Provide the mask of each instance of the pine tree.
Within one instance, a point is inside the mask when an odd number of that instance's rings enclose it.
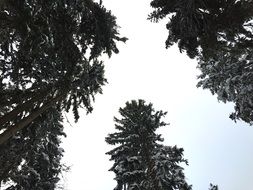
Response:
[[[110,134],[106,137],[106,142],[111,145],[117,145],[117,147],[106,153],[111,156],[110,160],[114,161],[114,163],[110,170],[114,172],[116,176],[117,185],[114,190],[135,190],[139,189],[144,190],[162,190],[166,189],[171,190],[189,190],[192,188],[186,182],[181,163],[188,163],[183,157],[183,149],[181,148],[166,146],[160,144],[163,140],[160,134],[156,134],[156,130],[160,127],[167,125],[164,121],[160,120],[167,114],[162,111],[155,111],[152,104],[146,104],[144,100],[127,102],[125,107],[118,109],[122,119],[114,118],[116,123],[115,126],[118,132]]]
[[[235,111],[229,117],[235,121],[240,119],[252,125],[253,123],[253,90],[252,86],[253,76],[253,61],[252,57],[253,47],[253,1],[243,0],[153,0],[150,5],[155,9],[149,16],[150,20],[157,22],[167,16],[169,17],[169,21],[166,26],[169,31],[168,38],[166,42],[166,48],[178,42],[180,51],[186,51],[190,58],[197,58],[199,67],[202,73],[199,77],[200,80],[197,86],[209,89],[213,94],[217,94],[219,100],[226,102],[233,102],[235,105]]]
[[[3,131],[0,135],[0,145],[7,141],[14,134],[15,134],[29,124],[52,106],[57,105],[62,110],[68,111],[72,108],[76,121],[79,117],[78,108],[84,107],[88,113],[92,111],[91,103],[97,93],[102,93],[102,87],[106,82],[103,63],[98,58],[104,53],[110,56],[119,51],[116,45],[117,41],[126,41],[126,38],[119,37],[116,19],[101,3],[97,3],[91,0],[53,0],[49,1],[31,0],[9,0],[7,1],[1,1],[0,8],[0,94],[1,98],[0,103],[0,130]]]
[[[60,178],[59,174],[67,168],[60,162],[63,155],[63,150],[60,146],[61,138],[66,135],[63,131],[63,127],[61,123],[62,119],[61,114],[56,108],[51,108],[37,118],[34,123],[30,124],[31,126],[19,132],[0,148],[0,186],[6,186],[8,190],[46,190],[44,189],[51,190],[55,189]]]

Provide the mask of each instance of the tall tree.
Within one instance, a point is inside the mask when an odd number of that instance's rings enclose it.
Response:
[[[109,159],[115,162],[110,170],[114,172],[116,176],[117,185],[114,190],[135,190],[139,189],[146,190],[162,190],[166,189],[171,190],[189,190],[192,188],[186,182],[181,163],[188,163],[183,157],[183,149],[169,146],[165,146],[161,144],[163,140],[160,134],[156,134],[156,131],[159,127],[167,125],[162,119],[166,114],[164,111],[155,111],[152,104],[146,104],[144,100],[140,100],[136,101],[127,102],[125,107],[118,109],[122,119],[114,118],[116,123],[115,126],[118,132],[110,134],[106,137],[106,142],[111,145],[117,145],[117,147],[106,153],[112,157]]]
[[[235,120],[241,119],[250,124],[253,124],[253,91],[252,87],[253,73],[253,62],[252,58],[253,46],[253,2],[246,0],[156,0],[152,0],[151,5],[155,10],[149,15],[149,19],[156,22],[168,16],[169,20],[166,26],[169,31],[169,34],[166,43],[167,48],[176,43],[178,43],[180,51],[186,51],[190,58],[196,58],[199,62],[198,66],[202,72],[198,86],[210,89],[213,94],[218,94],[218,100],[235,102],[235,111],[230,117]]]
[[[28,127],[18,133],[6,143],[0,147],[0,184],[8,190],[44,190],[46,189],[51,190],[56,189],[61,173],[66,167],[60,162],[63,155],[63,149],[60,148],[61,138],[66,135],[63,131],[63,127],[61,123],[62,119],[60,111],[54,108],[51,108],[34,120],[34,122]]]
[[[103,92],[101,88],[106,82],[104,75],[104,67],[102,62],[98,60],[99,56],[106,52],[110,57],[112,53],[119,53],[116,45],[116,41],[121,41],[125,42],[126,38],[119,37],[115,18],[110,11],[106,10],[101,3],[97,3],[90,0],[54,0],[50,1],[32,0],[9,0],[7,1],[1,1],[0,8],[0,112],[0,145],[7,141],[8,139],[33,121],[40,115],[52,106],[57,105],[59,109],[68,111],[72,108],[76,121],[79,117],[78,110],[79,107],[85,107],[88,113],[92,111],[91,101],[94,100],[95,94]]]

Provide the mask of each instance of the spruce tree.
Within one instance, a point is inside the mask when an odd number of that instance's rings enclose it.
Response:
[[[31,125],[18,133],[0,148],[0,186],[5,187],[9,190],[51,190],[56,189],[60,177],[59,175],[67,168],[60,162],[63,155],[63,150],[60,146],[61,138],[65,136],[63,130],[61,113],[56,108],[51,108],[37,118]]]
[[[235,121],[240,119],[252,125],[253,123],[253,62],[253,48],[237,48],[237,44],[236,46],[229,49],[232,51],[221,50],[214,56],[212,58],[206,59],[203,58],[199,60],[198,68],[201,70],[201,75],[199,75],[199,81],[197,85],[199,87],[210,90],[212,94],[216,94],[219,101],[225,102],[234,102],[234,112],[230,114],[230,118]]]
[[[253,47],[253,2],[246,0],[151,0],[151,6],[155,10],[149,15],[149,19],[156,22],[167,17],[169,20],[166,26],[169,32],[166,44],[167,48],[176,43],[178,44],[180,51],[186,51],[190,58],[197,58],[199,67],[202,73],[199,77],[200,80],[197,86],[209,89],[212,93],[217,95],[219,100],[226,102],[233,102],[235,105],[235,110],[230,116],[231,119],[236,120],[240,119],[252,125],[253,123],[253,90],[252,86],[253,76],[253,61],[252,57]]]
[[[162,119],[166,114],[164,111],[155,111],[152,104],[146,104],[144,100],[135,101],[127,102],[125,107],[118,110],[122,118],[114,118],[116,123],[115,126],[118,132],[110,134],[106,137],[106,142],[111,145],[117,145],[117,147],[106,153],[111,156],[110,160],[115,162],[114,163],[110,170],[115,173],[117,184],[114,190],[135,190],[139,189],[144,190],[189,190],[192,188],[186,182],[181,163],[188,163],[183,157],[183,149],[169,146],[165,146],[161,144],[163,140],[160,134],[156,134],[156,130],[160,127],[167,125]]]
[[[201,54],[208,57],[212,50],[215,50],[221,46],[234,39],[244,36],[252,38],[252,34],[245,27],[245,25],[252,27],[248,22],[253,18],[252,8],[253,10],[253,2],[246,0],[191,0],[152,0],[150,5],[155,10],[147,17],[152,21],[157,22],[169,16],[166,27],[169,32],[168,38],[166,42],[166,47],[169,47],[177,42],[180,50],[181,51],[185,50],[191,59]]]
[[[88,114],[92,111],[92,107],[91,103],[97,93],[102,93],[102,87],[106,82],[104,75],[104,67],[102,62],[98,58],[104,53],[110,56],[119,51],[116,45],[116,41],[126,41],[126,38],[119,37],[116,19],[101,3],[97,3],[92,0],[52,0],[48,1],[34,0],[7,0],[0,3],[0,110],[0,145],[7,141],[8,139],[33,121],[51,107],[56,105],[62,110],[68,111],[72,109],[75,119],[79,118],[78,108],[82,107],[86,109]]]
[[[92,102],[97,94],[102,92],[102,86],[107,82],[104,76],[104,67],[100,57],[104,53],[110,57],[113,53],[118,53],[119,51],[116,45],[117,41],[125,42],[127,38],[120,38],[115,16],[100,3],[89,0],[54,0],[50,1],[30,0],[5,0],[0,2],[0,124],[0,185],[9,186],[7,190],[45,189],[54,190],[59,180],[59,175],[65,168],[61,161],[63,151],[60,147],[61,137],[65,136],[62,127],[62,112],[72,110],[76,120],[79,119],[78,108],[83,107],[89,114],[92,110]]]

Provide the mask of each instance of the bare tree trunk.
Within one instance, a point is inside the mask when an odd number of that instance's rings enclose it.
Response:
[[[0,134],[0,145],[1,145],[7,141],[7,140],[13,136],[19,131],[23,129],[23,128],[29,124],[34,120],[41,114],[45,112],[48,108],[52,107],[55,103],[63,98],[65,94],[64,93],[60,95],[59,95],[52,99],[47,103],[36,110],[29,115],[13,126],[11,126],[4,131],[4,132]]]

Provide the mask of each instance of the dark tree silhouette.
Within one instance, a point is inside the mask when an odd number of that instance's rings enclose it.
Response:
[[[5,144],[0,147],[0,188],[2,186],[7,188],[7,190],[46,190],[44,189],[51,190],[56,189],[58,181],[60,180],[59,174],[67,168],[60,162],[63,155],[63,149],[60,148],[61,138],[66,134],[63,132],[62,119],[60,111],[54,108],[50,108],[45,112],[35,119],[33,123],[28,127],[19,132]]]
[[[253,14],[252,12],[253,4],[251,1],[241,0],[237,1],[233,0],[160,0],[153,0],[150,5],[155,9],[149,16],[149,20],[157,22],[167,16],[169,17],[169,21],[166,26],[169,31],[169,35],[166,43],[166,47],[169,47],[177,42],[181,52],[184,49],[190,57],[193,58],[201,54],[205,56],[209,56],[210,52],[225,45],[226,43],[234,40],[241,35],[253,38],[252,34],[244,27],[247,22],[252,19]],[[248,26],[252,26],[247,24]]]
[[[106,82],[104,75],[104,67],[102,62],[98,60],[99,56],[106,52],[110,57],[112,53],[119,53],[116,45],[116,41],[121,41],[125,42],[126,38],[119,37],[116,22],[116,18],[107,10],[102,5],[91,0],[69,0],[65,1],[61,0],[42,1],[38,0],[10,0],[6,1],[1,1],[0,8],[0,94],[1,98],[0,103],[0,130],[3,131],[0,135],[0,146],[19,131],[32,122],[49,108],[56,105],[62,110],[68,111],[72,108],[76,121],[79,117],[78,110],[79,107],[84,107],[88,113],[92,111],[91,101],[94,100],[95,94],[102,93],[102,87]]]
[[[99,59],[102,54],[106,54],[110,57],[114,53],[119,52],[116,45],[117,41],[125,42],[127,38],[120,38],[115,17],[101,3],[97,3],[91,0],[44,0],[1,0],[0,5],[0,124],[0,185],[8,186],[8,190],[16,190],[29,189],[33,190],[44,189],[55,189],[59,180],[59,175],[65,168],[61,161],[63,151],[60,147],[60,138],[65,135],[62,129],[62,112],[72,110],[76,121],[79,117],[78,108],[85,108],[89,114],[92,110],[92,102],[97,94],[102,92],[102,87],[106,82],[103,63]]]
[[[153,0],[150,5],[155,9],[149,16],[150,20],[157,22],[161,19],[168,17],[169,21],[166,26],[169,32],[168,38],[166,42],[166,48],[178,42],[180,51],[186,51],[189,57],[196,58],[199,62],[198,66],[203,73],[198,77],[201,79],[198,85],[211,90],[212,94],[217,94],[219,100],[233,102],[235,105],[235,112],[230,115],[233,120],[241,119],[250,124],[253,124],[253,90],[252,86],[253,76],[253,61],[252,57],[253,47],[253,2],[246,0]]]

